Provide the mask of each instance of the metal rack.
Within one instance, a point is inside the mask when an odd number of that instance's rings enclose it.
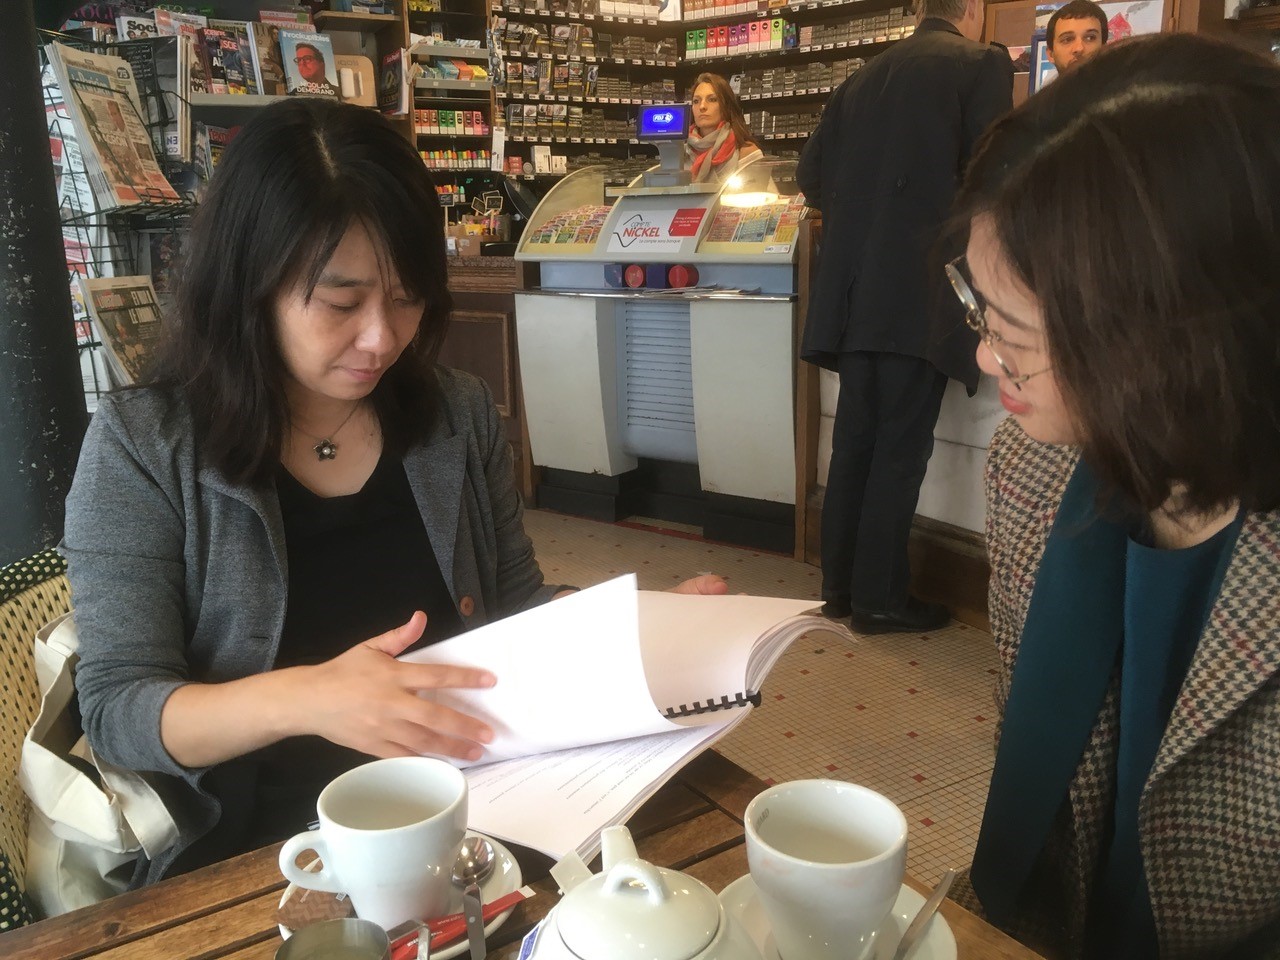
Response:
[[[201,183],[193,165],[167,158],[163,139],[180,106],[177,94],[162,89],[154,67],[152,40],[99,43],[57,33],[41,31],[42,83],[72,303],[87,406],[92,412],[100,394],[120,385],[111,374],[107,351],[91,322],[76,278],[96,279],[151,273],[162,308],[167,301],[169,270],[154,262],[154,253],[180,250],[188,222],[196,206],[196,192]],[[51,41],[96,54],[119,56],[132,65],[141,103],[128,106],[149,133],[156,159],[179,200],[158,196],[143,189],[140,202],[105,210],[100,205],[87,174],[82,150],[96,148],[105,163],[121,168],[123,158],[114,157],[105,138],[94,137],[95,146],[81,145],[63,100],[88,92],[81,81],[72,81],[70,90],[61,89],[49,64],[43,44]]]

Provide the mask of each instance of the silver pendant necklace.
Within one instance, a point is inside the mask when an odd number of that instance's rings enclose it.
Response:
[[[298,428],[295,423],[294,428],[309,438],[318,441],[312,448],[320,462],[336,459],[339,446],[334,439],[351,419],[360,405],[358,401],[337,428],[324,437],[318,437]]]

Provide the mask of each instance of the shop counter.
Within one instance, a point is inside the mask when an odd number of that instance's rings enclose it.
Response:
[[[544,470],[538,502],[577,513],[613,520],[633,512],[702,524],[707,537],[792,551],[798,505],[803,503],[796,453],[796,350],[805,205],[794,183],[795,162],[760,160],[746,164],[722,184],[661,187],[609,187],[610,168],[604,165],[579,169],[549,192],[527,223],[515,258],[538,266],[539,283],[515,296],[519,362],[532,460]],[[679,515],[660,516],[666,506]]]

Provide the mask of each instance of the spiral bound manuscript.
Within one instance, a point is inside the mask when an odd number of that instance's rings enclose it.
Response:
[[[739,693],[710,698],[705,701],[693,701],[692,705],[681,704],[678,708],[673,707],[667,708],[664,712],[664,716],[669,719],[703,714],[731,708],[742,707],[749,705],[759,707],[761,703],[761,695],[758,691],[754,693]]]

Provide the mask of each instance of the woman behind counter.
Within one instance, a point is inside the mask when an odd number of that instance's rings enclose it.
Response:
[[[122,767],[155,773],[181,832],[174,846],[140,865],[135,884],[212,862],[297,832],[313,817],[317,793],[333,776],[371,757],[430,753],[475,758],[492,733],[483,723],[419,698],[421,689],[490,686],[496,678],[471,668],[401,663],[395,655],[551,600],[561,588],[545,584],[524,528],[509,447],[490,393],[480,379],[436,365],[450,310],[441,212],[432,181],[412,146],[373,110],[299,97],[266,109],[230,144],[195,221],[173,315],[152,385],[104,396],[90,426],[68,501],[64,542],[80,640],[76,683],[86,735],[97,754]],[[700,577],[677,588],[685,592],[727,592],[720,578]]]
[[[712,73],[702,73],[696,79],[691,97],[692,121],[686,148],[693,182],[722,180],[743,163],[761,155],[761,150],[752,139],[737,97],[723,76]]]
[[[1001,736],[969,890],[990,918],[1051,958],[1196,960],[1275,957],[1280,946],[1280,67],[1260,56],[1197,36],[1179,34],[1117,43],[996,123],[970,168],[962,200],[971,221],[967,254],[947,270],[981,342],[977,357],[1011,415],[995,432],[987,462],[987,540],[992,572],[988,612],[1003,667],[996,690]]]

